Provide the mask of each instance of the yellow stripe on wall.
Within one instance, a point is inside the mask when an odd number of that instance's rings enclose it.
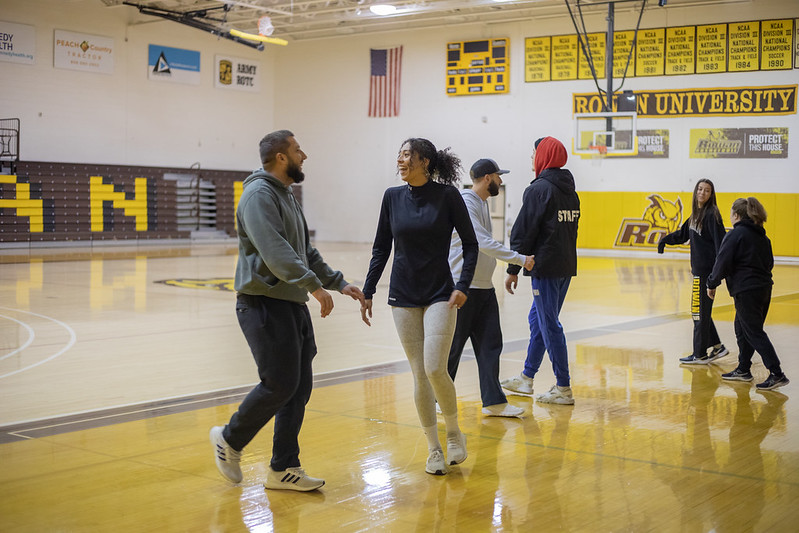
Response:
[[[581,203],[581,216],[578,235],[578,248],[617,250],[624,249],[649,250],[656,254],[657,242],[662,235],[678,229],[691,213],[692,192],[614,192],[585,191],[579,192]],[[768,219],[765,226],[768,235],[772,242],[774,256],[799,257],[799,194],[765,193],[717,193],[717,200],[725,227],[730,228],[729,214],[732,204],[736,198],[754,196],[763,204],[768,214]],[[669,247],[668,251],[689,250],[687,245],[683,247]]]

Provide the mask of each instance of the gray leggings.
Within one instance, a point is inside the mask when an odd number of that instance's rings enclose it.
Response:
[[[429,306],[415,308],[391,307],[396,328],[414,376],[414,398],[422,428],[436,425],[435,403],[437,399],[444,416],[457,415],[457,404],[455,388],[452,380],[447,371],[447,361],[456,325],[457,310],[449,307],[447,302],[438,302]]]

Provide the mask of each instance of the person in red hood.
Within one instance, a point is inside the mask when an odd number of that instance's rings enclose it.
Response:
[[[570,382],[566,341],[559,315],[572,278],[576,273],[577,260],[576,249],[577,232],[580,213],[580,201],[575,189],[574,178],[569,170],[562,168],[566,163],[568,156],[565,146],[554,137],[545,137],[536,141],[533,156],[533,168],[536,177],[524,192],[522,206],[511,232],[510,243],[511,249],[525,255],[535,255],[535,265],[531,271],[525,271],[531,278],[534,299],[528,318],[530,329],[530,340],[523,373],[502,382],[502,386],[509,391],[531,395],[533,391],[533,379],[540,367],[545,351],[549,353],[557,383],[547,392],[536,397],[539,402],[570,405],[574,403]],[[512,294],[518,283],[519,265],[508,265],[505,289]]]

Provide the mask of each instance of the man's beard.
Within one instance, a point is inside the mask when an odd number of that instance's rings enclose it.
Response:
[[[301,171],[299,166],[293,162],[290,161],[287,170],[287,174],[290,179],[295,183],[301,183],[305,178],[305,174]]]
[[[499,192],[499,185],[495,182],[491,181],[488,185],[488,191],[490,196],[495,197],[493,196],[498,196]]]

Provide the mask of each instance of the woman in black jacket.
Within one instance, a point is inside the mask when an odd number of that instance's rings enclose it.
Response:
[[[694,276],[692,288],[691,309],[694,324],[693,339],[693,352],[688,356],[680,358],[681,364],[706,364],[728,354],[728,350],[721,342],[711,315],[713,302],[707,295],[705,290],[707,278],[713,267],[718,250],[725,235],[725,229],[716,202],[715,187],[709,179],[699,179],[693,193],[691,216],[680,229],[663,237],[658,243],[658,253],[663,254],[666,245],[680,245],[690,240],[691,269]],[[713,350],[708,353],[710,346]]]
[[[715,292],[722,279],[726,278],[728,291],[733,298],[736,312],[734,327],[739,350],[738,367],[733,371],[722,375],[723,379],[731,381],[752,381],[751,367],[754,350],[759,353],[770,374],[765,381],[756,385],[758,390],[771,390],[788,384],[789,380],[782,371],[779,358],[763,327],[769,309],[773,283],[772,279],[773,255],[770,241],[766,235],[763,225],[766,220],[766,210],[755,197],[737,199],[733,204],[731,212],[732,229],[723,241],[714,266],[707,282],[707,294],[713,300]]]

